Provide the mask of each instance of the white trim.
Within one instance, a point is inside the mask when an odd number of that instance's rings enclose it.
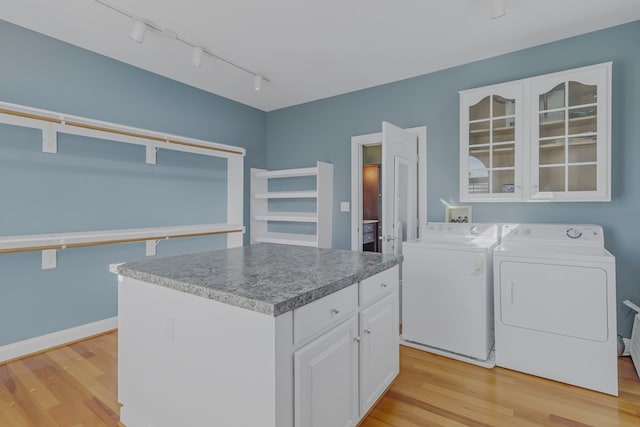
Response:
[[[362,247],[360,243],[362,239],[360,227],[356,226],[362,222],[362,206],[360,194],[360,190],[362,186],[362,146],[378,145],[382,143],[382,132],[369,134],[354,136],[351,139],[351,249],[354,251],[361,251]],[[427,126],[421,126],[412,128],[404,129],[415,134],[418,138],[418,208],[419,238],[423,233],[423,229],[427,221],[427,173],[426,169],[427,161]]]
[[[44,351],[44,350],[62,345],[100,334],[112,330],[117,329],[117,317],[113,317],[55,332],[37,337],[2,346],[0,348],[0,363],[19,358]]]

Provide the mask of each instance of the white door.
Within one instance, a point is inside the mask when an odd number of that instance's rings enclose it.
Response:
[[[387,122],[382,122],[382,225],[381,232],[383,253],[396,253],[400,251],[401,242],[417,238],[418,232],[417,190],[418,176],[417,172],[418,154],[417,136],[409,131],[402,129]]]
[[[395,292],[363,310],[360,314],[360,413],[362,417],[368,411],[391,383],[399,371],[398,334],[398,296]]]
[[[295,427],[348,427],[355,426],[358,420],[358,322],[356,316],[345,322],[296,352],[294,358],[295,395],[294,399]]]

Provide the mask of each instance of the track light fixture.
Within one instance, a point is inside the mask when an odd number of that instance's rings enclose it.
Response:
[[[193,48],[192,57],[192,61],[194,65],[199,67],[202,64],[203,50],[201,47],[197,46]]]
[[[130,38],[138,43],[142,44],[145,36],[147,25],[142,21],[138,19],[134,19],[130,34],[129,35]]]
[[[203,46],[194,43],[182,37],[178,34],[168,28],[164,28],[150,21],[112,4],[105,0],[93,0],[97,3],[133,20],[133,22],[129,37],[138,43],[142,44],[144,39],[145,33],[149,29],[170,39],[175,40],[191,48],[192,48],[192,63],[196,66],[201,66],[204,53],[217,60],[233,67],[254,77],[254,88],[257,92],[261,90],[263,82],[269,82],[270,80],[260,75],[217,54]]]
[[[263,78],[261,75],[255,75],[254,82],[254,88],[256,91],[260,91],[262,86]]]
[[[491,18],[494,19],[500,18],[506,14],[506,0],[490,0],[491,2]]]

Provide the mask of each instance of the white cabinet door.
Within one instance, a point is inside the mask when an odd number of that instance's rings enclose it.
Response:
[[[465,202],[554,201],[607,201],[611,199],[610,141],[611,105],[611,63],[604,63],[460,92],[460,201]]]
[[[530,104],[531,108],[531,179],[529,191],[531,199],[567,201],[595,201],[610,200],[610,160],[610,83],[611,63],[541,77],[531,80]]]
[[[397,375],[399,371],[399,341],[398,318],[398,295],[396,291],[381,300],[360,312],[360,334],[361,338],[360,357],[360,415],[363,416],[367,412]]]
[[[358,321],[355,316],[294,353],[294,373],[295,381],[294,410],[296,427],[344,427],[355,426],[359,419],[358,408]]]
[[[460,129],[460,195],[461,201],[508,201],[521,200],[523,196],[522,188],[523,166],[522,157],[524,142],[523,86],[521,82],[516,82],[461,92]]]

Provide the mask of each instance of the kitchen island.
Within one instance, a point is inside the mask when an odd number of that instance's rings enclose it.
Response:
[[[122,405],[121,420],[127,427],[200,426],[330,427],[355,425],[383,393],[398,372],[398,258],[392,255],[269,244],[257,245],[127,263],[117,267],[119,286],[119,400]]]

